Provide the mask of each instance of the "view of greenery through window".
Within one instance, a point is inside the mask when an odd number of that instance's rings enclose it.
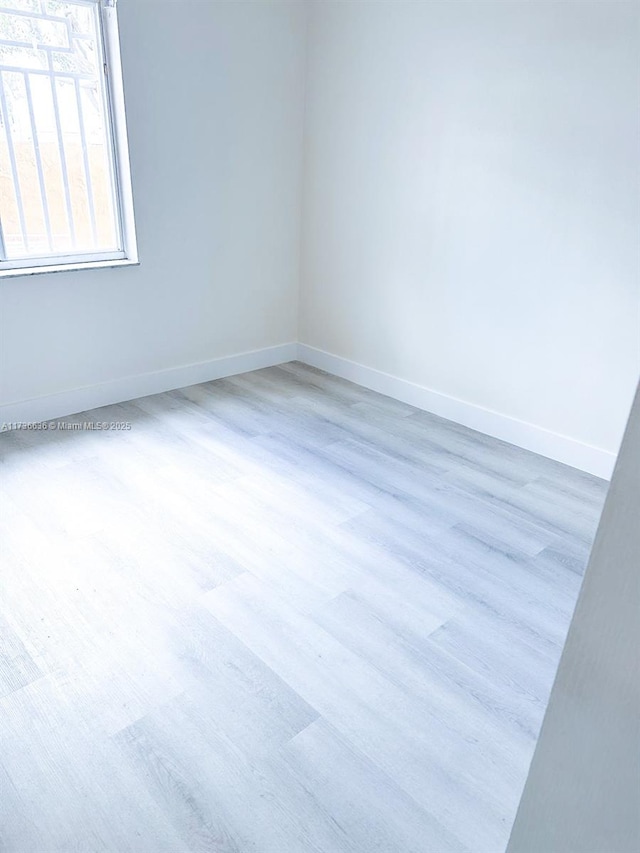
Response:
[[[119,241],[113,174],[97,5],[63,0],[0,0],[0,218],[6,258],[14,258],[117,250]]]

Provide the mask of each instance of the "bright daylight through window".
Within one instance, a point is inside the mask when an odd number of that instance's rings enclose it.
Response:
[[[0,276],[58,268],[136,262],[136,251],[115,0],[0,0]]]

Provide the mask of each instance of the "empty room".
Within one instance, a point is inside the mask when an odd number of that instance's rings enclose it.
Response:
[[[640,111],[640,4],[624,0],[0,0],[0,852],[26,853],[640,853]]]

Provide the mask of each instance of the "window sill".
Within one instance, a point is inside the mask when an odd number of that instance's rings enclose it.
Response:
[[[0,268],[0,279],[31,275],[46,274],[78,270],[87,270],[114,267],[137,266],[140,262],[137,260],[125,259],[117,259],[113,260],[108,260],[81,262],[74,262],[46,265],[41,265],[29,267]]]

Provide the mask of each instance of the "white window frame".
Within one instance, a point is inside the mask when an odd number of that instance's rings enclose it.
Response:
[[[17,259],[6,259],[0,221],[0,279],[10,277],[71,270],[134,265],[139,263],[135,226],[129,153],[116,0],[73,0],[84,5],[98,7],[101,58],[104,70],[107,107],[107,119],[110,123],[114,175],[113,179],[116,207],[116,214],[122,250],[75,254],[61,253]]]

